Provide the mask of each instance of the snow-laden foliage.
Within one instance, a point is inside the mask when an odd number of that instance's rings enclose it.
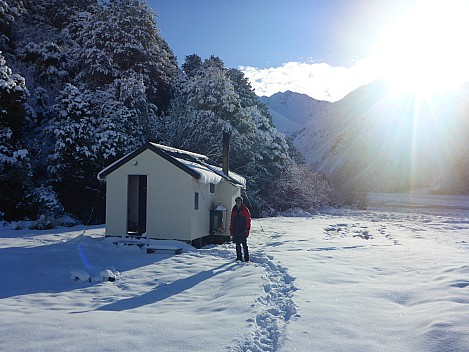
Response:
[[[66,36],[72,44],[68,55],[72,57],[76,74],[72,85],[66,84],[57,97],[48,129],[51,133],[55,145],[53,153],[49,157],[49,170],[55,182],[55,188],[66,208],[82,218],[85,214],[74,206],[77,191],[70,184],[74,184],[79,190],[84,187],[92,192],[100,193],[100,187],[95,178],[98,171],[119,157],[139,147],[144,143],[155,138],[158,128],[158,115],[166,108],[169,94],[169,83],[177,68],[174,56],[156,29],[153,13],[143,1],[110,1],[90,8],[75,15],[67,28]]]
[[[62,215],[64,211],[63,207],[58,198],[56,193],[51,186],[40,186],[40,187],[33,189],[30,195],[30,197],[34,205],[34,214],[33,218],[36,219],[34,228],[39,229],[53,228],[56,223],[58,218]]]
[[[230,123],[235,117],[238,98],[231,83],[221,70],[211,67],[190,78],[179,77],[179,82],[174,85],[175,92],[168,115],[165,119],[164,141],[172,146],[205,154],[215,159],[220,152],[222,131],[231,129]]]
[[[87,222],[104,222],[104,185],[96,179],[96,174],[107,165],[151,140],[207,155],[215,161],[220,163],[222,132],[229,131],[231,135],[231,169],[245,176],[248,181],[248,198],[254,209],[276,207],[272,200],[261,199],[268,189],[275,193],[281,183],[271,183],[293,164],[285,138],[274,127],[266,106],[260,103],[244,74],[238,70],[225,68],[222,60],[214,55],[204,61],[196,54],[188,56],[180,69],[171,50],[157,29],[156,14],[143,0],[66,0],[8,1],[0,0],[0,50],[6,50],[0,61],[0,153],[2,192],[11,207],[0,209],[5,219],[20,220],[27,218],[37,221],[38,227],[53,226],[55,218],[64,212]],[[26,204],[31,204],[28,211],[23,210]]]
[[[0,51],[4,51],[8,45],[9,37],[11,30],[11,25],[14,20],[14,18],[11,12],[9,4],[5,0],[0,0]]]
[[[106,1],[92,12],[81,13],[76,17],[76,21],[70,26],[70,36],[77,44],[75,54],[79,62],[77,79],[88,87],[103,87],[119,79],[136,79],[142,83],[147,101],[154,104],[162,111],[167,107],[171,80],[177,69],[177,63],[172,52],[157,30],[155,20],[155,14],[143,1],[135,0],[116,0],[114,1]]]
[[[93,163],[96,162],[97,147],[94,143],[94,132],[97,126],[97,119],[94,118],[90,105],[85,96],[75,87],[69,84],[62,93],[56,106],[56,119],[53,120],[48,130],[55,141],[55,153],[50,155],[51,163],[49,170],[55,181],[62,181],[69,176],[69,172],[80,165],[84,168],[88,160]]]
[[[13,72],[6,64],[4,57],[0,54],[0,138],[1,142],[0,149],[0,200],[0,215],[7,220],[29,216],[28,205],[28,194],[32,188],[32,171],[29,156],[29,152],[26,147],[25,138],[25,134],[28,123],[26,113],[25,104],[28,94],[23,77]]]
[[[305,164],[300,165],[292,164],[284,169],[265,191],[263,195],[263,199],[271,208],[269,213],[274,214],[278,211],[283,211],[296,208],[307,210],[319,208],[326,205],[330,205],[334,197],[334,192],[328,180],[324,174],[314,172],[311,167]],[[264,209],[267,213],[268,208]]]
[[[12,47],[13,42],[11,39],[15,20],[26,13],[26,4],[30,1],[24,0],[0,0],[0,50],[6,55],[7,51]]]
[[[263,191],[282,170],[293,162],[288,154],[288,145],[284,136],[275,129],[265,106],[260,104],[252,88],[242,72],[234,69],[226,69],[220,59],[213,56],[203,62],[196,54],[187,57],[182,67],[185,71],[175,81],[173,98],[169,112],[165,119],[165,142],[174,146],[207,154],[215,160],[221,161],[221,136],[223,131],[229,131],[231,135],[230,160],[232,169],[246,177],[248,181],[248,197],[253,208],[257,208],[261,205],[259,196]]]

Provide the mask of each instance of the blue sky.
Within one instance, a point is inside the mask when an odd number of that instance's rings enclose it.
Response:
[[[203,57],[207,57],[213,54],[220,57],[227,67],[250,66],[261,68],[277,66],[287,62],[312,61],[326,62],[335,65],[345,65],[366,54],[377,37],[384,28],[383,24],[395,16],[396,12],[404,6],[402,0],[385,1],[377,0],[292,0],[288,1],[258,0],[172,0],[153,0],[148,2],[158,15],[158,28],[182,63],[186,55],[196,53]]]
[[[220,57],[227,67],[240,68],[250,80],[259,95],[268,95],[289,89],[323,100],[335,101],[359,86],[367,83],[379,75],[376,60],[371,64],[370,57],[376,57],[377,48],[384,52],[383,40],[405,42],[407,33],[393,39],[389,33],[397,32],[399,21],[409,13],[413,16],[428,12],[425,16],[436,26],[452,22],[454,14],[461,13],[463,0],[288,0],[149,0],[149,4],[157,14],[158,29],[182,64],[186,55],[196,53],[204,59],[212,55]],[[385,61],[382,55],[380,60],[388,65],[396,54],[402,59],[401,47],[389,46],[393,53],[388,50]],[[420,22],[407,19],[405,30],[412,31],[422,27]],[[446,9],[452,10],[441,24],[437,16]],[[424,40],[423,33],[411,43],[418,47],[418,42]],[[434,6],[432,13],[425,10]],[[438,47],[438,41],[432,45]]]

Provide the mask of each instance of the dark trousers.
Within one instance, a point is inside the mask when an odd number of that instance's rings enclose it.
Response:
[[[242,244],[244,255],[244,261],[247,262],[249,261],[249,253],[248,249],[247,240],[245,237],[244,240],[240,242],[236,242],[236,252],[237,256],[236,260],[240,260],[241,261],[243,260],[242,255],[241,246]]]

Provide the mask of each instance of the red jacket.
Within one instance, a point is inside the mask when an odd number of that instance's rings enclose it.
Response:
[[[249,210],[245,204],[241,204],[241,208],[240,209],[235,205],[232,210],[231,214],[230,223],[230,235],[234,237],[234,238],[238,236],[243,235],[247,238],[249,235],[251,224],[251,215]]]

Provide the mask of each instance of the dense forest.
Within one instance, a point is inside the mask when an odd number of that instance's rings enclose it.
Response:
[[[266,106],[260,103],[248,80],[240,70],[225,67],[221,58],[214,56],[204,59],[195,54],[186,57],[180,64],[159,32],[156,13],[142,0],[0,0],[0,199],[0,221],[33,220],[38,228],[55,226],[64,214],[84,223],[103,223],[105,207],[105,184],[96,178],[97,173],[112,162],[150,141],[207,155],[220,163],[222,133],[227,130],[231,135],[231,169],[247,178],[247,194],[255,214],[271,214],[291,208],[311,209],[333,202],[333,192],[326,177],[310,169],[301,159],[284,136],[275,129]]]

